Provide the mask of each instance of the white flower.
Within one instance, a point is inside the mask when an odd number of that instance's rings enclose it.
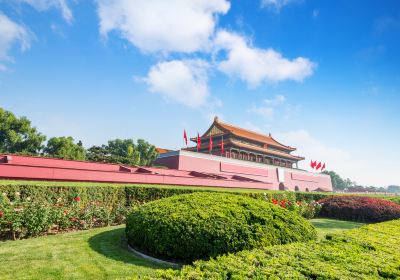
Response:
[[[26,200],[29,201],[32,199],[29,197],[27,197]]]
[[[20,196],[20,192],[15,192],[15,194],[16,196]]]

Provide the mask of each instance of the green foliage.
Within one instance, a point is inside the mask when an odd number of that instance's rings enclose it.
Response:
[[[388,197],[384,199],[387,199],[398,204],[400,204],[400,196],[395,196],[397,197]]]
[[[298,215],[273,204],[240,195],[221,193],[213,193],[199,192],[197,193],[175,196],[146,204],[134,210],[127,219],[126,231],[129,244],[156,256],[188,262],[199,259],[214,257],[221,254],[272,245],[311,240],[316,238],[316,230],[309,222]]]
[[[350,187],[351,187],[352,183],[349,179],[345,180],[341,178],[338,174],[333,171],[323,171],[322,173],[329,175],[330,175],[332,184],[333,190],[338,191],[336,190],[340,190],[342,191]]]
[[[379,224],[364,226],[358,229],[350,230],[331,235],[328,241],[297,243],[287,245],[273,246],[263,249],[256,249],[218,257],[207,261],[197,261],[191,266],[185,266],[180,270],[159,271],[159,278],[166,279],[400,279],[400,234],[400,220],[396,220]]]
[[[156,268],[163,268],[163,266],[143,259],[134,255],[128,249],[125,241],[125,225],[105,227],[50,236],[46,236],[22,240],[0,242],[0,280],[7,280],[22,279],[26,280],[53,279],[57,280],[124,279],[145,279],[156,276]]]
[[[87,154],[87,159],[91,161],[102,162],[116,163],[130,165],[145,165],[143,166],[151,165],[153,161],[157,158],[158,154],[156,147],[150,144],[143,139],[139,139],[136,144],[132,139],[117,139],[109,141],[107,145],[98,146],[94,146],[88,149]]]
[[[315,227],[317,231],[318,235],[318,239],[321,240],[325,239],[327,235],[331,235],[331,234],[340,232],[344,230],[353,229],[358,228],[366,224],[364,223],[354,222],[350,221],[346,221],[334,219],[319,218],[315,218],[310,220],[310,221]]]
[[[125,215],[132,207],[160,199],[182,194],[186,194],[198,192],[210,193],[215,192],[226,192],[254,198],[261,201],[271,202],[273,199],[295,203],[300,202],[305,209],[289,206],[289,210],[294,211],[308,218],[312,217],[312,213],[315,209],[311,207],[315,199],[332,196],[332,194],[326,193],[268,191],[262,192],[254,192],[250,190],[231,190],[211,188],[151,185],[125,185],[98,183],[66,182],[14,181],[2,180],[0,184],[0,212],[5,213],[4,218],[0,217],[0,235],[4,238],[11,238],[14,231],[16,238],[32,236],[37,233],[28,233],[26,229],[27,222],[23,222],[27,217],[18,212],[20,201],[23,205],[22,209],[28,210],[30,204],[45,208],[44,213],[50,208],[47,219],[45,214],[41,215],[42,219],[51,221],[50,231],[60,231],[71,229],[83,229],[102,225],[123,223]],[[83,206],[79,213],[74,216],[76,209],[71,207],[73,199],[78,196],[82,199],[79,205]],[[10,202],[14,202],[12,211],[8,211],[6,206]],[[7,225],[1,223],[6,220],[13,223]],[[46,226],[43,226],[41,235],[46,232]],[[72,224],[70,218],[79,218]],[[397,197],[385,197],[385,199],[393,200]],[[70,215],[64,214],[65,209]]]
[[[26,185],[22,186],[0,186],[1,193],[0,196],[0,237],[16,239],[35,236],[49,232],[57,232],[67,230],[82,229],[123,223],[130,207],[126,202],[124,188],[112,187],[42,187]]]
[[[78,144],[74,144],[74,139],[71,137],[54,137],[49,139],[46,146],[44,150],[45,154],[49,156],[69,160],[85,160],[85,150],[80,141]]]
[[[36,128],[31,126],[31,122],[25,117],[16,117],[13,113],[0,108],[0,153],[11,153],[28,154],[35,155],[39,153],[43,146],[43,143],[46,139],[46,137],[37,131]]]
[[[400,186],[394,185],[390,185],[389,187],[388,185],[387,191],[393,193],[400,193]]]
[[[294,202],[286,200],[286,199],[282,200],[272,199],[272,203],[281,207],[297,213],[298,214],[307,219],[311,219],[315,217],[319,212],[322,206],[318,202],[314,201],[309,202],[305,201],[298,201]]]
[[[144,140],[142,139],[138,139],[136,148],[140,155],[140,165],[148,166],[152,164],[154,160],[158,157],[158,153],[155,146],[150,144]]]
[[[86,150],[86,158],[88,161],[99,162],[108,162],[109,160],[109,153],[106,145],[101,145],[103,146],[93,146]]]

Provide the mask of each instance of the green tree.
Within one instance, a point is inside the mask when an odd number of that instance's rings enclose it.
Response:
[[[390,185],[389,187],[388,185],[387,191],[393,193],[400,193],[400,186],[394,185]]]
[[[99,162],[109,162],[109,158],[110,156],[108,151],[108,147],[105,145],[101,145],[103,146],[93,146],[89,148],[86,152],[86,158],[88,161]]]
[[[13,113],[0,108],[0,153],[14,153],[35,155],[39,154],[43,147],[43,143],[46,139],[46,137],[37,131],[36,128],[31,126],[31,122],[25,117],[16,117]]]
[[[85,150],[82,146],[81,142],[77,144],[74,143],[74,139],[71,137],[54,137],[50,138],[44,150],[45,154],[54,157],[63,159],[74,160],[85,160]]]
[[[349,187],[348,182],[352,183],[351,182],[349,179],[345,180],[341,178],[338,174],[333,171],[323,171],[324,174],[330,175],[332,183],[333,189],[337,191],[338,190],[342,191],[348,188]]]
[[[131,139],[116,139],[108,141],[107,149],[109,153],[109,162],[118,163],[129,165],[140,165],[140,153],[136,149],[135,142]]]
[[[156,151],[156,147],[150,144],[143,139],[139,139],[136,144],[133,139],[117,139],[113,140],[109,140],[107,145],[97,146],[93,146],[87,150],[87,159],[91,161],[102,162],[116,163],[130,165],[142,165],[146,166],[151,165],[158,155],[158,152]]]
[[[144,140],[140,138],[137,142],[137,151],[139,152],[140,156],[140,165],[148,166],[151,165],[158,156],[158,153],[155,146],[150,144]]]

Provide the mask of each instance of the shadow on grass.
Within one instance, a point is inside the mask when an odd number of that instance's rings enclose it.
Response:
[[[340,230],[352,229],[357,228],[365,224],[362,223],[345,221],[340,220],[328,219],[315,219],[310,221],[312,222],[312,223],[316,228],[321,229]]]
[[[140,266],[158,269],[169,268],[168,266],[154,263],[140,258],[136,256],[129,250],[125,237],[125,228],[119,228],[117,229],[110,229],[109,231],[105,231],[93,236],[88,241],[91,248],[95,251],[105,256],[106,257],[117,261]]]

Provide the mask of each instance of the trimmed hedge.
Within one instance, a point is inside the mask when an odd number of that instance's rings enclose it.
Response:
[[[281,201],[285,200],[293,205],[298,201],[309,202],[334,195],[330,193],[298,192],[267,191],[263,192],[240,190],[174,186],[148,185],[125,185],[98,183],[66,182],[36,181],[16,181],[0,180],[0,239],[11,238],[20,238],[74,229],[85,229],[100,226],[123,223],[127,212],[129,212],[131,207],[175,195],[199,192],[219,192],[234,193],[270,202],[274,199]],[[80,197],[79,208],[74,201],[75,197]],[[32,211],[39,211],[41,215],[31,216]],[[396,199],[396,197],[387,197],[384,199]]]
[[[336,196],[323,199],[318,202],[323,205],[318,216],[360,222],[381,222],[400,218],[400,205],[388,200],[362,196]]]
[[[110,187],[42,187],[27,185],[29,186],[0,186],[0,239],[18,239],[45,234],[96,227],[119,224],[124,222],[128,210],[125,192],[124,188]]]
[[[316,231],[313,225],[295,213],[273,204],[240,195],[223,193],[206,193],[202,192],[171,197],[149,203],[134,210],[128,217],[126,223],[126,232],[129,244],[134,247],[158,257],[186,262],[212,257],[229,252],[233,252],[260,247],[316,239]]]
[[[384,198],[387,199],[395,203],[400,205],[400,196],[396,196],[394,197]]]
[[[263,249],[256,249],[218,257],[208,261],[197,261],[191,266],[185,266],[180,270],[158,271],[159,278],[164,279],[400,279],[400,220],[376,224],[372,224],[330,236],[330,240],[326,240],[319,242],[309,242],[275,246]]]

